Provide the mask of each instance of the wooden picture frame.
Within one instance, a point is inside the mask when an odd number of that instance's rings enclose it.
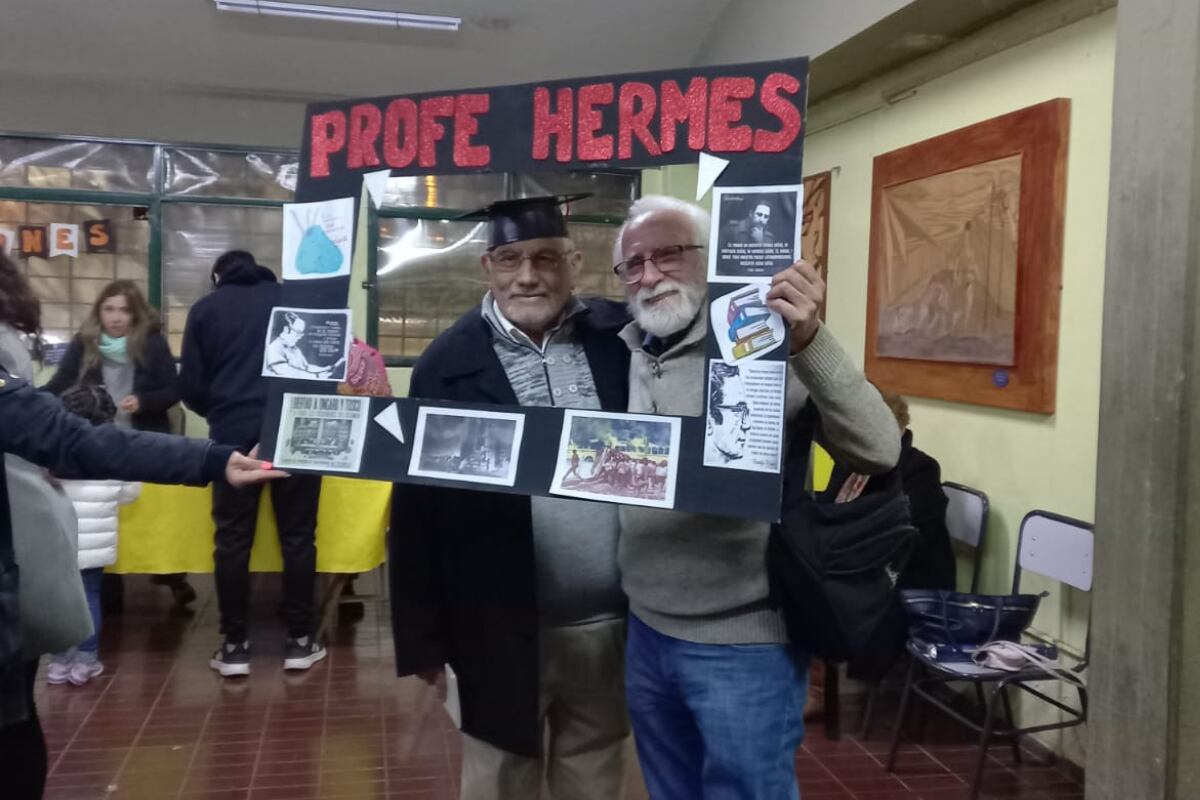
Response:
[[[803,210],[801,244],[803,257],[812,263],[824,281],[828,282],[828,252],[830,217],[831,185],[832,172],[827,171],[803,177]],[[826,300],[821,303],[820,314],[821,319],[825,320],[827,295]]]
[[[884,389],[897,393],[1046,414],[1055,410],[1066,174],[1070,100],[1057,98],[877,156],[874,160],[865,363],[867,376]],[[1000,185],[1018,190],[1018,202]],[[938,193],[945,187],[957,187],[957,192]]]

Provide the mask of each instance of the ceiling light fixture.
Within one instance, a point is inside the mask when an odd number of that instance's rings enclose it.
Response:
[[[278,16],[376,25],[391,27],[403,27],[458,32],[463,19],[457,17],[323,5],[289,2],[285,0],[214,0],[217,10],[271,16]]]

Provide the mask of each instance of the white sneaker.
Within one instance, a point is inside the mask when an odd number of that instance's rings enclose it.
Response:
[[[51,660],[48,666],[46,677],[47,683],[53,685],[61,685],[68,682],[71,668],[71,663],[67,660]]]
[[[85,659],[77,658],[74,663],[70,666],[68,677],[69,681],[76,686],[80,686],[84,685],[94,678],[104,673],[103,663],[93,657]]]

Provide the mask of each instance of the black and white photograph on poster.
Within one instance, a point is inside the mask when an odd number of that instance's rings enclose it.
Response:
[[[736,288],[712,301],[710,305],[710,320],[723,360],[730,364],[754,360],[768,354],[787,341],[787,328],[781,316],[768,308],[766,297],[769,286],[756,283]]]
[[[313,395],[284,393],[274,464],[280,468],[308,469],[334,472],[355,473],[359,471],[370,405],[370,398],[335,395]]]
[[[782,451],[785,387],[787,363],[779,361],[756,361],[736,365],[714,360],[709,362],[708,403],[705,434],[704,466],[763,472],[779,472]]]
[[[680,419],[667,417],[565,410],[556,467],[550,490],[552,494],[633,505],[673,508],[679,455]]]
[[[768,281],[774,273],[791,265],[799,258],[802,224],[802,184],[792,185],[744,187],[713,187],[713,207],[716,217],[710,233],[709,282],[745,282],[749,280]]]
[[[348,276],[351,270],[352,245],[354,229],[354,198],[346,197],[327,201],[283,204],[282,275],[284,281],[321,279]]]
[[[345,380],[351,339],[350,314],[349,309],[315,309],[275,307],[272,311],[265,347],[262,375],[268,377],[330,381],[339,382]]]
[[[429,407],[421,406],[418,411],[413,447],[408,470],[408,475],[508,486],[515,485],[525,415],[511,413]]]

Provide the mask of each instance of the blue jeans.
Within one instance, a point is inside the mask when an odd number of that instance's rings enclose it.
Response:
[[[639,760],[652,800],[799,800],[793,756],[803,737],[803,712],[807,691],[807,657],[798,657],[790,646],[775,644],[747,645],[715,645],[691,643],[660,634],[630,614],[626,658],[626,692]]]
[[[101,628],[101,586],[104,569],[100,567],[80,570],[84,590],[94,627],[94,633],[77,646],[77,650],[95,655],[98,651],[98,641]]]

